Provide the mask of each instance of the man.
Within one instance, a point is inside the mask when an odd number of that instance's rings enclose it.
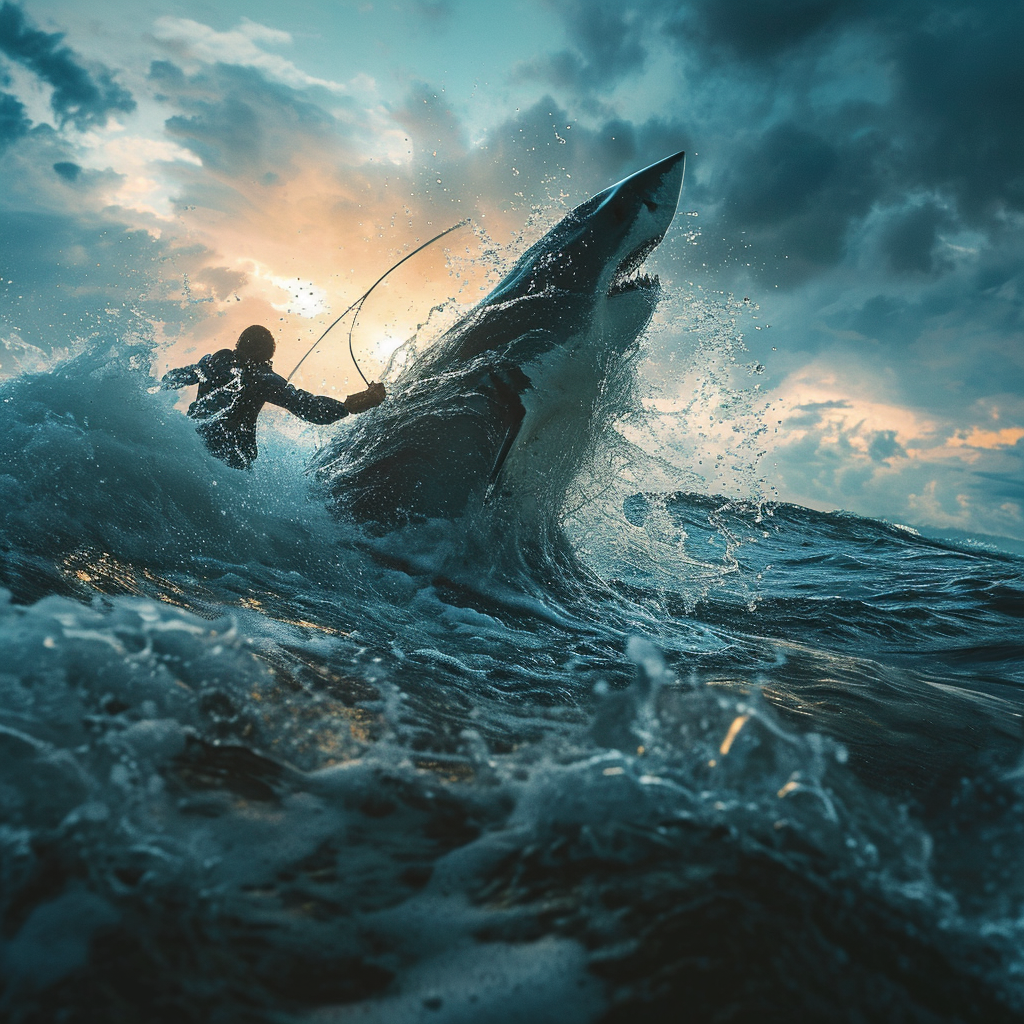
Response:
[[[242,331],[233,350],[225,349],[204,356],[197,364],[170,370],[162,379],[162,386],[176,389],[193,384],[199,384],[198,396],[188,409],[189,416],[200,421],[197,429],[210,451],[229,465],[241,469],[247,469],[257,456],[256,422],[264,403],[275,404],[309,422],[328,425],[347,415],[368,410],[385,401],[386,393],[383,383],[372,383],[366,390],[350,396],[343,402],[297,389],[272,369],[271,361],[276,347],[273,335],[265,326],[253,325]]]

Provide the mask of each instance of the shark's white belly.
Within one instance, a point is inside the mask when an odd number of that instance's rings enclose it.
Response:
[[[615,350],[621,343],[621,335],[607,314],[594,316],[586,329],[569,337],[564,344],[549,351],[541,358],[522,368],[533,384],[521,395],[526,414],[515,443],[506,461],[499,484],[502,500],[514,504],[522,513],[533,509],[542,513],[562,504],[568,489],[593,452],[595,418],[603,408],[604,399],[616,400],[609,392],[608,362],[610,358],[622,359]]]

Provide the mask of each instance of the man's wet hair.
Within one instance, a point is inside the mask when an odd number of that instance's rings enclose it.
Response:
[[[262,325],[252,325],[242,331],[235,345],[235,350],[240,358],[257,362],[267,362],[273,357],[275,350],[275,342],[271,331]]]

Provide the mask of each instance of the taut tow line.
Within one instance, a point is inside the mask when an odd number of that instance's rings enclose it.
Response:
[[[353,346],[353,333],[355,324],[363,304],[376,287],[380,284],[395,270],[408,260],[435,242],[471,222],[466,219],[438,234],[419,246],[392,266],[380,277],[334,321],[325,330],[298,362],[286,379],[289,382],[303,363],[332,329],[350,312],[355,311],[348,334],[348,343],[350,355],[359,375],[368,386],[370,383],[362,372],[354,355]]]

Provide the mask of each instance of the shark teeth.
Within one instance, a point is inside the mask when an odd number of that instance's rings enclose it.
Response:
[[[623,292],[646,288],[653,288],[660,283],[657,277],[637,273],[647,257],[657,246],[660,241],[660,237],[646,240],[634,250],[619,264],[607,293],[609,297]]]
[[[645,273],[631,277],[621,277],[614,280],[607,293],[609,297],[630,291],[652,289],[660,287],[660,278],[656,275],[649,275]]]

